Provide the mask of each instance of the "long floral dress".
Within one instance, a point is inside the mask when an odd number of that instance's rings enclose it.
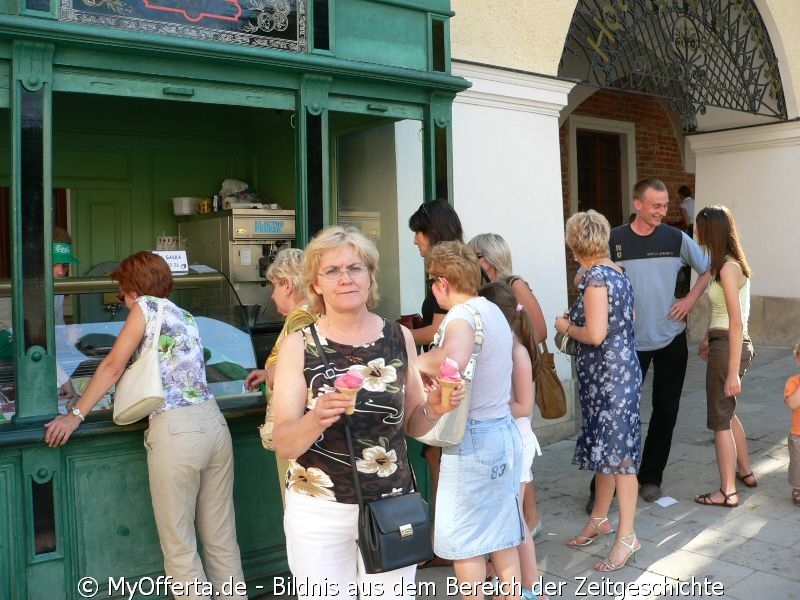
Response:
[[[578,286],[579,296],[570,311],[570,320],[577,326],[585,326],[584,292],[587,287],[606,287],[608,295],[608,334],[600,346],[579,343],[577,358],[577,371],[582,412],[582,428],[577,441],[573,462],[583,469],[605,474],[636,474],[640,457],[640,406],[642,375],[635,348],[633,326],[634,312],[633,291],[628,277],[606,265],[595,265],[586,271]]]

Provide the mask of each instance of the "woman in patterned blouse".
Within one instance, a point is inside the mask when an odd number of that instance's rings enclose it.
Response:
[[[387,495],[409,492],[414,486],[404,435],[423,435],[447,409],[441,406],[439,390],[433,387],[426,399],[417,366],[414,341],[408,330],[369,311],[377,305],[378,253],[373,243],[354,228],[331,227],[319,233],[306,248],[304,278],[311,311],[324,314],[318,321],[303,330],[286,336],[279,351],[274,390],[275,422],[273,437],[277,453],[293,460],[287,478],[286,507],[284,522],[289,566],[296,581],[308,583],[297,590],[298,597],[349,597],[357,591],[389,598],[413,598],[413,591],[403,581],[414,581],[415,565],[382,574],[365,575],[356,544],[358,507],[342,415],[348,407],[353,411],[351,424],[362,496],[365,503]],[[351,370],[362,376],[364,381],[354,400],[334,389],[334,378]],[[333,372],[327,371],[310,328],[316,328],[321,348]],[[464,395],[460,388],[450,404],[453,409]]]

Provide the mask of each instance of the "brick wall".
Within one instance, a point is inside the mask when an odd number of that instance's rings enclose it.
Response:
[[[662,180],[668,188],[670,199],[670,217],[678,216],[677,207],[680,201],[677,188],[686,184],[694,191],[695,175],[684,170],[680,147],[684,140],[676,138],[674,128],[661,102],[655,98],[638,94],[608,90],[598,90],[574,110],[572,114],[630,122],[636,126],[636,160],[637,178],[654,177]],[[569,178],[569,120],[567,119],[559,130],[562,174],[563,207],[565,219],[570,215]],[[575,291],[572,284],[577,268],[570,250],[566,247],[569,298],[570,304],[574,299]]]
[[[695,178],[693,173],[688,173],[684,170],[680,148],[683,140],[676,139],[674,129],[660,101],[655,98],[638,94],[608,90],[598,90],[581,104],[572,114],[632,122],[636,128],[636,163],[638,178],[655,177],[662,180],[668,188],[671,202],[677,206],[679,199],[678,188],[683,185],[688,185],[694,191]],[[568,119],[560,129],[562,177],[565,219],[568,215],[569,202]]]

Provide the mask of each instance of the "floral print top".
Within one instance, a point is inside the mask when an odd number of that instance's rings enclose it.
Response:
[[[389,495],[409,492],[413,487],[404,430],[404,390],[408,361],[402,329],[397,323],[384,321],[382,333],[376,341],[360,346],[343,345],[327,339],[317,330],[321,345],[332,368],[337,376],[355,365],[364,377],[363,387],[358,392],[351,427],[362,495],[365,502]],[[327,428],[305,453],[292,462],[287,474],[287,487],[294,492],[336,502],[356,504],[353,476],[345,434],[344,419]],[[308,388],[306,411],[314,410],[317,398],[333,390],[333,381],[325,377],[325,369],[309,327],[302,330],[305,337],[305,358],[304,373]]]
[[[150,415],[151,419],[162,412],[183,406],[198,404],[214,398],[207,385],[205,369],[204,352],[197,323],[192,315],[167,299],[150,296],[139,296],[136,301],[142,310],[145,318],[145,333],[136,356],[153,343],[154,329],[157,318],[159,303],[163,303],[163,315],[158,345],[160,370],[165,393],[165,403]]]

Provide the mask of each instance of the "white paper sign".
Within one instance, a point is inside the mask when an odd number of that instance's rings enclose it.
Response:
[[[176,273],[184,273],[188,272],[188,261],[186,251],[182,250],[171,250],[169,251],[153,251],[153,253],[158,255],[165,259],[170,268],[171,272]]]

